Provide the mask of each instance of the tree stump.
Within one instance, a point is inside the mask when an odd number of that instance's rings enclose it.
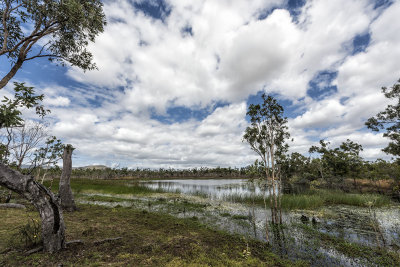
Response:
[[[73,196],[70,184],[70,181],[72,169],[72,153],[74,149],[71,144],[69,144],[65,146],[63,156],[63,167],[59,185],[59,195],[61,202],[61,206],[64,210],[69,211],[75,211],[76,207]]]

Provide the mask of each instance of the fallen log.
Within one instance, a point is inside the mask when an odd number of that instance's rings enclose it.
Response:
[[[22,209],[26,209],[26,206],[22,205],[23,204],[11,203],[1,203],[0,206],[0,208],[11,208]]]
[[[43,250],[43,246],[39,246],[39,247],[34,248],[26,252],[25,253],[26,256],[28,256],[35,253],[39,252]]]
[[[85,243],[81,240],[71,240],[73,241],[69,241],[65,243],[67,247],[73,245],[83,244]]]
[[[115,238],[108,238],[96,241],[93,242],[93,244],[97,245],[102,244],[108,242],[114,241],[122,239],[122,237],[117,237]]]

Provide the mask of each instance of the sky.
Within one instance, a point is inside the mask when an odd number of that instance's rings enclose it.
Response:
[[[46,118],[50,133],[75,147],[73,166],[103,164],[111,167],[148,168],[188,168],[204,166],[241,167],[252,163],[258,157],[242,139],[245,128],[250,125],[245,111],[250,103],[258,103],[263,92],[273,95],[285,109],[292,141],[288,142],[291,152],[298,152],[308,156],[308,149],[322,139],[330,141],[332,147],[337,147],[348,138],[363,145],[362,155],[366,160],[391,159],[380,150],[389,143],[381,134],[367,130],[364,124],[367,119],[382,110],[390,103],[381,92],[381,86],[391,87],[400,77],[400,24],[398,20],[400,13],[400,1],[370,0],[288,0],[194,0],[190,1],[172,0],[104,0],[104,9],[107,19],[105,30],[88,48],[93,54],[98,70],[84,72],[72,66],[58,66],[45,59],[38,59],[25,63],[13,80],[27,83],[46,96],[44,103],[52,112]],[[10,69],[10,63],[0,58],[0,72],[3,76]],[[8,84],[0,95],[12,95],[12,83]],[[27,111],[24,115],[27,120],[34,119],[34,113]]]

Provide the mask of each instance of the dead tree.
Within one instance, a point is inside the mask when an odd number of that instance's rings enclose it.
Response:
[[[59,187],[59,194],[62,208],[67,211],[75,211],[76,207],[73,196],[70,184],[70,181],[72,169],[72,153],[74,149],[71,144],[69,144],[64,147],[63,160],[63,168],[60,180]]]
[[[28,175],[24,175],[8,167],[2,163],[0,163],[0,186],[3,186],[19,194],[31,202],[39,212],[42,222],[42,234],[44,250],[53,253],[65,247],[65,228],[62,211],[59,201],[50,190],[41,184],[35,181],[33,177]]]

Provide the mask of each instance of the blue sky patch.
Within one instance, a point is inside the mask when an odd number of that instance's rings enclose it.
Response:
[[[289,118],[293,118],[299,115],[297,111],[297,106],[293,105],[291,101],[285,99],[281,99],[281,96],[275,93],[271,93],[273,94],[268,94],[272,96],[273,96],[284,109],[284,116]],[[246,104],[247,108],[250,104],[262,104],[262,95],[264,92],[264,90],[261,90],[254,95],[250,95],[247,100]],[[250,120],[249,116],[246,116],[246,118],[249,122]]]
[[[142,12],[147,16],[149,16],[155,19],[159,19],[164,22],[165,18],[168,17],[171,12],[171,8],[167,3],[166,1],[162,0],[155,0],[153,1],[146,1],[136,2],[133,4],[136,10],[138,10]]]
[[[393,0],[375,0],[374,9],[382,8],[386,8],[390,6],[392,3],[393,5]]]
[[[338,73],[337,71],[333,71],[325,70],[326,71],[321,71],[317,73],[313,79],[309,82],[309,87],[307,91],[308,95],[315,100],[321,100],[327,96],[337,92],[337,88],[336,85],[332,85],[332,81],[337,77]]]
[[[370,33],[366,33],[364,34],[358,35],[354,37],[353,42],[353,49],[352,53],[353,55],[361,52],[364,52],[369,45],[370,43],[371,38]]]
[[[189,36],[187,35],[193,36],[193,31],[191,26],[189,25],[187,25],[181,29],[182,36]]]
[[[175,106],[168,108],[165,115],[159,115],[154,112],[152,112],[151,118],[165,124],[181,123],[192,119],[197,121],[201,121],[214,112],[217,108],[225,106],[229,104],[227,103],[218,102],[213,105],[209,107],[197,109],[195,108],[189,108],[182,106]]]

